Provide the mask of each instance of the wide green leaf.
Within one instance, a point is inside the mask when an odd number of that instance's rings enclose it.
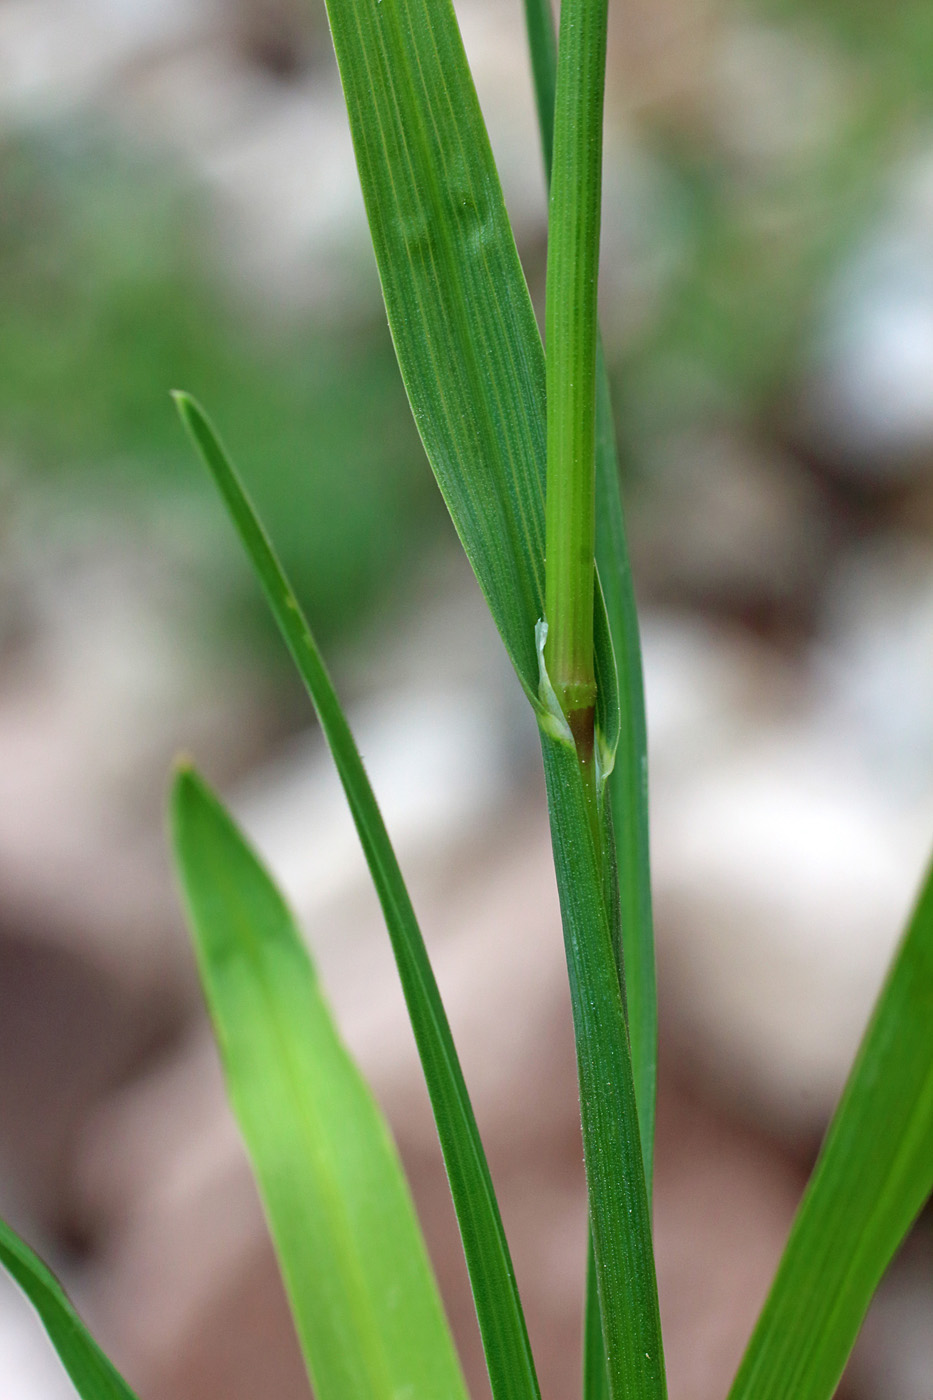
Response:
[[[228,458],[205,415],[187,395],[175,395],[181,416],[218,488],[313,703],[340,776],[385,917],[431,1101],[462,1239],[495,1400],[536,1400],[539,1392],[519,1295],[490,1173],[452,1036],[422,936],[392,845],[355,743],[317,646],[266,536]]]
[[[827,1400],[834,1393],[872,1296],[893,1255],[933,1189],[933,875],[931,871],[878,1002],[796,1218],[773,1285],[730,1394],[730,1400]]]
[[[373,1097],[339,1037],[297,927],[274,884],[216,798],[191,770],[180,770],[172,794],[172,823],[176,856],[203,985],[225,1071],[228,1090],[256,1175],[317,1400],[466,1399],[466,1392],[397,1153]]]
[[[405,386],[425,448],[466,551],[526,691],[535,700],[537,675],[533,629],[544,610],[544,466],[545,462],[544,355],[485,128],[450,0],[328,0],[327,8],[388,317]]]
[[[136,1396],[87,1331],[54,1275],[8,1225],[0,1220],[0,1263],[20,1286],[35,1308],[66,1370],[82,1400],[136,1400]]]

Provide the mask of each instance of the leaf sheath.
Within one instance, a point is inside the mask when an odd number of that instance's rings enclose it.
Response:
[[[617,1400],[664,1400],[666,1391],[651,1230],[624,1009],[604,897],[602,862],[592,837],[583,778],[572,743],[543,731],[541,737],[576,1037],[582,1125],[592,1233],[610,1396]]]

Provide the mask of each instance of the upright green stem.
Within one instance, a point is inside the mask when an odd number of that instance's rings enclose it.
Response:
[[[545,656],[550,679],[571,729],[584,770],[592,766],[596,688],[593,655],[593,603],[595,532],[595,386],[599,236],[601,197],[602,123],[605,74],[607,0],[562,0],[555,105],[553,162],[550,195],[546,304],[547,395],[546,612],[548,628]]]
[[[597,503],[596,556],[619,673],[621,732],[614,768],[608,783],[616,836],[622,913],[626,994],[633,1067],[649,1200],[651,1195],[657,1068],[657,1000],[651,892],[647,787],[647,738],[639,629],[619,482],[619,467],[607,371],[602,353],[597,346],[596,377],[596,481]],[[525,11],[546,177],[550,180],[553,155],[554,95],[556,72],[556,38],[550,0],[525,0]]]

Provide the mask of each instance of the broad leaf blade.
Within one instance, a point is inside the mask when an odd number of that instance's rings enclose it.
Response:
[[[418,923],[391,843],[357,749],[317,646],[264,532],[232,466],[205,415],[188,395],[175,395],[180,414],[220,492],[313,703],[340,776],[385,917],[431,1101],[461,1235],[495,1400],[537,1400],[539,1391],[519,1295],[490,1173],[452,1036]]]
[[[35,1308],[69,1376],[83,1400],[136,1400],[135,1395],[87,1331],[54,1275],[15,1233],[0,1220],[0,1263],[20,1286]]]
[[[450,0],[328,0],[328,12],[391,331],[414,417],[453,520],[522,683],[534,701],[538,675],[533,630],[543,613],[545,416],[543,351],[489,144]]]
[[[933,875],[931,871],[868,1028],[793,1227],[773,1285],[730,1394],[730,1400],[827,1400],[834,1393],[875,1289],[894,1254],[933,1188]]]
[[[230,1096],[256,1173],[317,1400],[396,1400],[402,1395],[427,1400],[436,1395],[466,1400],[466,1393],[397,1153],[373,1098],[338,1035],[297,928],[278,891],[218,801],[189,769],[179,772],[171,801],[175,850],[206,997],[221,1053]]]

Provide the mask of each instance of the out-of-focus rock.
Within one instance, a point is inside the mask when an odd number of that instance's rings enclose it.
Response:
[[[850,549],[830,576],[821,606],[814,671],[819,692],[817,720],[826,731],[845,735],[873,780],[903,806],[928,803],[933,792],[933,549],[928,539],[914,533],[887,531]]]
[[[342,316],[361,305],[373,306],[379,294],[343,100],[329,39],[323,36],[323,16],[284,0],[95,0],[87,6],[68,0],[11,0],[0,8],[0,115],[24,124],[79,112],[88,118],[104,115],[146,148],[173,152],[211,196],[216,211],[216,252],[229,263],[241,291],[251,283],[264,299],[274,297],[283,310],[340,308]],[[459,8],[459,17],[518,237],[542,229],[546,206],[541,161],[528,156],[539,147],[521,10],[470,0]]]
[[[655,1244],[669,1392],[686,1400],[721,1400],[728,1390],[769,1287],[804,1184],[800,1166],[779,1147],[775,1139],[760,1134],[696,1094],[691,1048],[686,1058],[687,1078],[672,1046],[663,1045],[656,1157]]]
[[[174,605],[183,613],[167,574],[167,564],[140,547],[123,553],[79,538],[60,551],[37,544],[16,579],[17,619],[9,625],[0,689],[0,1081],[1,1160],[25,1206],[46,1219],[68,1217],[65,1158],[88,1104],[126,1077],[175,1028],[194,998],[194,981],[164,852],[161,805],[170,760],[187,738],[227,772],[244,759],[263,732],[255,685],[244,677],[218,709],[219,677],[185,651],[169,620]]]
[[[826,299],[801,399],[800,418],[803,431],[813,447],[838,472],[858,482],[883,485],[928,475],[933,455],[933,396],[930,392],[933,356],[933,163],[926,152],[894,172],[886,211],[835,277]]]
[[[631,514],[635,544],[634,565],[640,588],[656,600],[686,602],[722,610],[742,619],[779,614],[795,619],[809,611],[815,587],[824,570],[833,533],[826,506],[813,480],[790,458],[725,429],[702,436],[676,437],[654,467],[649,487],[634,498]]]
[[[652,728],[653,851],[659,956],[670,1021],[721,1091],[739,1096],[772,1127],[818,1138],[834,1104],[924,870],[933,826],[930,788],[908,796],[867,760],[870,726],[847,717],[825,679],[825,661],[791,664],[741,636],[685,623],[680,640],[670,622],[658,634],[646,627],[646,669],[650,710],[661,722]]]
[[[919,1223],[884,1278],[870,1310],[849,1367],[849,1376],[857,1397],[896,1396],[898,1400],[928,1400],[933,1372],[933,1331],[929,1325],[933,1312],[933,1227],[928,1213]]]

